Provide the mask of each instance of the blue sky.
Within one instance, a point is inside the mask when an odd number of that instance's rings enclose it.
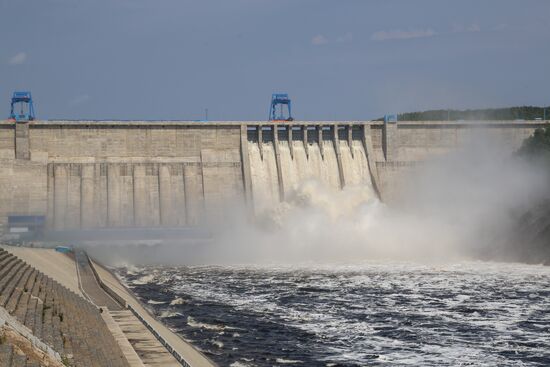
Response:
[[[472,108],[520,105],[550,105],[550,0],[381,0],[377,1],[359,0],[195,0],[0,0],[0,102],[0,114],[8,116],[10,93],[16,89],[32,90],[39,118],[144,119],[202,119],[206,107],[212,120],[266,120],[271,92],[288,92],[292,99],[295,118],[310,120],[342,120],[375,118],[389,112],[402,112],[438,108]]]

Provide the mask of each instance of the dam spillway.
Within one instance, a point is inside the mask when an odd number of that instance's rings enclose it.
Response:
[[[411,122],[385,123],[376,121],[276,122],[100,121],[49,121],[18,123],[0,120],[0,223],[6,225],[9,217],[15,215],[45,215],[47,228],[56,230],[115,227],[173,227],[198,225],[205,217],[219,215],[220,206],[246,203],[250,210],[259,211],[285,199],[286,195],[305,179],[315,179],[332,189],[340,189],[348,185],[370,185],[385,200],[390,200],[399,177],[418,162],[458,147],[473,136],[482,133],[498,137],[512,152],[537,128],[548,125],[546,121],[436,122]]]
[[[359,125],[337,126],[280,126],[266,127],[261,126],[248,128],[248,141],[247,148],[250,165],[252,194],[255,212],[271,207],[277,203],[285,200],[286,195],[307,180],[315,180],[327,187],[334,190],[343,188],[347,185],[367,184],[372,186],[371,176],[365,146],[372,144],[370,137],[362,134],[369,131],[363,126]]]

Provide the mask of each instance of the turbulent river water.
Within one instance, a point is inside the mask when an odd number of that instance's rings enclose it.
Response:
[[[470,262],[441,265],[423,265],[408,263],[373,262],[357,265],[305,266],[207,266],[173,267],[164,266],[122,267],[116,269],[118,275],[154,313],[170,327],[222,366],[263,366],[286,365],[309,366],[363,366],[367,365],[452,366],[464,365],[513,366],[550,366],[550,267],[529,265]]]

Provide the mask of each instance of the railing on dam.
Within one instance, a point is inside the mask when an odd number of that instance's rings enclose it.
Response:
[[[102,280],[97,271],[93,262],[87,257],[90,266],[97,281],[101,288],[121,305],[126,308],[130,310],[140,321],[170,353],[182,366],[187,367],[191,367],[187,360],[176,350],[172,346],[141,314],[137,310],[115,291],[105,283]]]
[[[128,304],[127,308],[131,310],[132,312],[143,324],[155,337],[174,357],[182,366],[187,367],[192,367],[185,359],[185,358],[178,353],[159,333],[148,321],[144,319],[141,315],[135,308]]]

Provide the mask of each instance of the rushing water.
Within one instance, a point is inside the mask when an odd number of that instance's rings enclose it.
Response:
[[[180,267],[153,266],[116,269],[119,276],[157,316],[222,366],[262,366],[285,365],[320,366],[404,365],[441,366],[473,365],[510,366],[550,366],[550,267],[473,262],[449,265],[420,265],[404,263],[370,263],[348,266],[238,267],[232,266],[214,267],[210,266]]]
[[[337,155],[332,141],[324,141],[320,143],[308,143],[307,153],[302,141],[292,141],[292,150],[287,140],[281,140],[278,144],[282,182],[278,178],[274,147],[272,143],[262,143],[262,154],[257,142],[248,144],[250,161],[252,188],[255,208],[258,213],[267,208],[271,208],[279,203],[279,185],[283,185],[283,191],[287,194],[297,188],[304,182],[312,179],[317,181],[326,188],[336,191],[340,189],[340,182]],[[351,148],[345,140],[339,142],[342,170],[346,185],[363,185],[372,187],[369,167],[364,148],[361,141],[353,140]]]

